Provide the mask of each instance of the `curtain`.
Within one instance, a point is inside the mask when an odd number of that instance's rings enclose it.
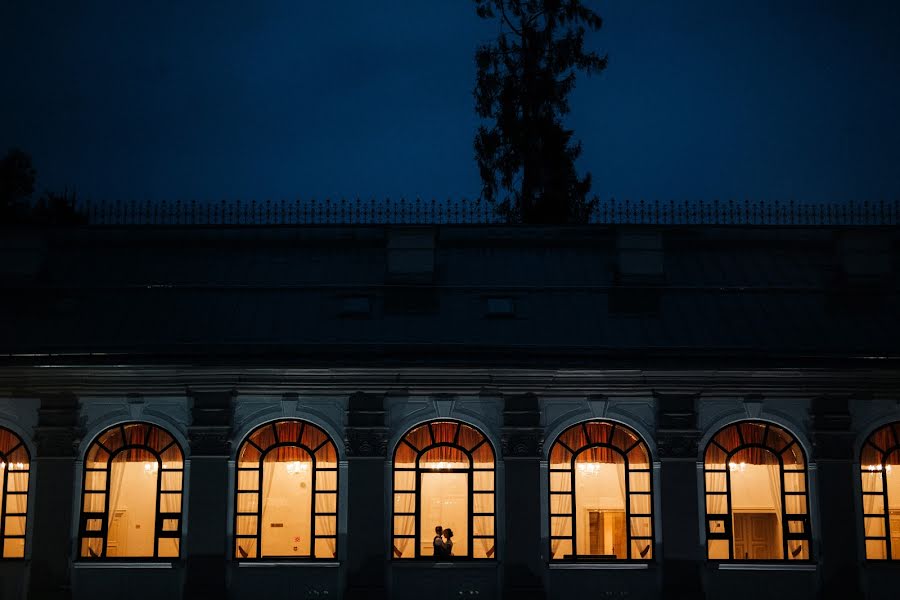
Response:
[[[254,493],[244,493],[238,494],[237,511],[242,513],[251,512],[255,513],[259,504],[259,490]],[[247,553],[247,557],[256,557],[256,538],[239,538],[238,543],[241,549]],[[256,530],[249,526],[241,526],[241,522],[245,517],[238,517],[238,526],[236,534],[246,535],[257,534],[261,525],[258,518],[256,520]]]
[[[182,484],[179,480],[183,473],[162,471],[160,481],[161,491],[178,491],[179,493],[159,493],[160,503],[159,513],[181,513],[181,494]],[[160,556],[172,556],[177,557],[179,554],[180,539],[174,538],[163,537],[158,540]],[[159,527],[165,527],[166,523],[159,523]],[[157,519],[162,518],[157,514]]]
[[[566,494],[551,494],[551,514],[570,514],[571,502],[574,502],[571,483],[571,477],[569,472],[556,472],[557,477],[551,476],[552,487],[551,492],[566,492]],[[571,517],[564,518],[560,517],[552,518],[551,536],[561,536],[565,535],[568,523],[572,528]],[[558,539],[551,539],[551,557],[555,558],[560,544],[562,540]]]
[[[478,535],[491,535],[488,531],[488,526],[494,517],[479,516],[474,518],[473,526],[475,531]],[[477,540],[486,556],[490,557],[493,553],[492,549],[494,545],[493,538],[479,538]],[[473,550],[473,557],[474,555],[474,548]]]
[[[109,472],[108,470],[109,484],[108,511],[107,516],[107,532],[112,528],[112,524],[115,517],[115,513],[119,506],[125,472],[128,464],[124,459],[126,455],[124,453],[118,455],[114,460],[109,463]]]
[[[395,534],[402,535],[415,535],[415,515],[402,515],[395,518]],[[395,512],[411,513],[415,512],[415,493],[409,493],[395,494]],[[411,541],[415,544],[415,538],[406,537],[404,538],[395,538],[394,545],[394,553],[397,558],[409,558],[414,556],[414,545],[410,554],[405,553]]]
[[[863,506],[865,514],[879,514],[884,512],[883,502],[882,487],[885,483],[883,480],[882,471],[863,471],[862,476]],[[884,519],[864,517],[865,529],[865,536],[876,536],[880,535],[884,525]],[[883,557],[868,557],[871,558],[885,558]]]
[[[780,465],[770,464],[766,466],[770,487],[770,493],[775,511],[777,525],[776,534],[776,549],[783,549],[782,541],[783,539],[783,521],[784,509],[782,501],[781,486],[781,469]],[[776,550],[776,554],[782,554],[782,550]],[[787,558],[782,556],[781,558]]]

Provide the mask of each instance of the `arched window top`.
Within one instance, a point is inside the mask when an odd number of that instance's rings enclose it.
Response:
[[[649,465],[650,455],[647,446],[636,432],[625,425],[610,421],[599,420],[583,422],[573,425],[560,434],[551,448],[550,457],[550,465],[563,465],[573,460],[577,461],[624,462],[633,467],[645,468]]]
[[[297,419],[285,419],[260,425],[249,433],[241,444],[237,454],[237,480],[235,504],[235,536],[234,557],[240,560],[271,558],[319,559],[334,560],[337,556],[338,485],[338,456],[336,444],[323,429],[308,421]]]
[[[888,466],[895,466],[900,465],[900,422],[895,422],[883,426],[870,434],[863,445],[860,457],[860,463],[863,469],[874,471],[881,470]]]
[[[0,426],[0,458],[7,467],[11,462],[14,468],[18,468],[17,465],[21,464],[23,468],[27,468],[30,463],[30,454],[26,445],[22,439],[14,432],[4,427]]]
[[[184,456],[182,448],[170,433],[155,424],[144,422],[128,422],[111,426],[96,436],[85,454],[81,519],[79,530],[79,556],[83,559],[121,558],[177,558],[180,554],[180,541],[182,530],[182,494],[184,482]],[[145,525],[138,532],[139,523]]]
[[[183,451],[172,435],[157,425],[145,422],[132,422],[114,425],[100,433],[90,445],[86,454],[85,463],[88,468],[102,468],[114,458],[121,458],[125,460],[156,460],[160,463],[164,462],[180,468],[183,464]],[[119,457],[123,452],[125,456]]]
[[[269,460],[282,461],[295,460],[298,452],[284,449],[293,448],[302,451],[317,463],[329,466],[336,466],[338,456],[335,444],[324,430],[310,422],[298,419],[291,419],[263,424],[251,431],[242,443],[238,452],[238,465],[242,468],[258,468],[260,462]]]
[[[576,424],[563,431],[551,445],[549,461],[550,488],[550,560],[651,560],[653,556],[653,512],[651,458],[647,445],[635,431],[623,424],[605,420],[593,420]]]
[[[27,512],[27,500],[30,472],[30,454],[23,440],[15,432],[0,426],[0,510],[0,559],[24,559],[24,552]]]
[[[730,469],[739,468],[741,463],[756,465],[767,465],[782,464],[786,470],[802,470],[806,468],[805,453],[795,437],[782,427],[763,421],[742,421],[728,425],[715,434],[707,446],[705,454],[705,462],[708,468],[714,465],[728,465]]]
[[[472,426],[458,421],[446,420],[438,420],[419,425],[413,428],[402,437],[395,450],[394,457],[395,465],[400,466],[426,468],[461,468],[488,469],[494,467],[494,451],[485,435]]]
[[[864,531],[866,558],[870,560],[900,560],[900,422],[893,422],[883,426],[872,433],[864,443],[860,454]]]

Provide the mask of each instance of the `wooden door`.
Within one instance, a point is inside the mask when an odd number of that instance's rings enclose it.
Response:
[[[733,520],[734,528],[734,559],[761,560],[781,559],[781,549],[778,545],[778,524],[776,516],[771,513],[736,513]]]
[[[621,559],[627,558],[627,537],[625,527],[625,512],[620,510],[588,510],[588,548],[589,554],[597,556],[615,556]]]

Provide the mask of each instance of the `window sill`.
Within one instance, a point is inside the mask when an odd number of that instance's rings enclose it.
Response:
[[[176,566],[174,562],[147,562],[126,560],[120,561],[73,562],[73,568],[78,569],[131,569],[160,569],[164,570],[168,569],[172,569]]]
[[[464,559],[453,561],[434,561],[426,559],[396,559],[391,562],[394,567],[407,568],[451,569],[458,568],[495,568],[499,563],[493,559]]]
[[[884,559],[880,560],[876,559],[868,559],[863,562],[865,568],[886,569],[900,569],[900,560],[892,559]]]
[[[816,572],[818,565],[814,563],[810,563],[806,562],[797,564],[783,563],[738,562],[729,562],[725,563],[715,563],[715,569],[726,571],[785,571]]]
[[[650,568],[650,563],[644,562],[637,563],[619,562],[592,563],[588,562],[568,562],[564,563],[550,563],[548,567],[552,570],[646,570]]]
[[[285,560],[260,560],[256,561],[236,561],[238,568],[279,568],[283,567],[300,568],[315,568],[319,567],[326,568],[339,568],[341,563],[337,561]]]

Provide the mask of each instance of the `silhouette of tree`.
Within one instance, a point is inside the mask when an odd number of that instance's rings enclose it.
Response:
[[[36,202],[32,201],[36,173],[29,155],[20,149],[15,148],[10,150],[4,158],[0,159],[0,224],[29,225],[63,225],[84,224],[88,222],[87,214],[77,208],[77,194],[68,190],[61,193],[45,191]]]
[[[34,190],[34,183],[36,174],[29,155],[18,148],[12,148],[0,161],[0,220],[13,220],[21,216],[28,211],[28,202]]]
[[[597,73],[606,68],[607,58],[584,48],[585,32],[600,30],[602,18],[579,0],[474,0],[478,17],[497,20],[500,32],[495,42],[479,46],[476,51],[477,80],[474,92],[477,114],[492,123],[478,127],[474,147],[483,187],[482,194],[487,201],[497,203],[498,210],[508,221],[531,223],[582,223],[587,221],[598,200],[587,198],[591,187],[590,172],[579,178],[574,164],[581,152],[581,144],[573,139],[573,131],[563,127],[562,117],[570,111],[568,97],[575,85],[576,72]]]

